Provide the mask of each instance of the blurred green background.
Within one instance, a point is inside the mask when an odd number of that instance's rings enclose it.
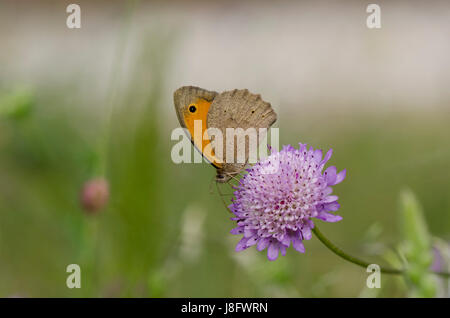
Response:
[[[239,238],[228,233],[234,226],[218,195],[209,189],[214,170],[206,164],[174,164],[171,160],[171,131],[178,126],[172,103],[172,92],[182,85],[195,85],[218,91],[246,87],[271,102],[278,114],[281,144],[305,143],[335,152],[329,163],[347,171],[347,179],[334,190],[340,198],[342,221],[332,225],[317,221],[323,233],[348,252],[379,263],[399,265],[394,252],[401,242],[416,234],[404,235],[400,199],[402,191],[409,188],[419,202],[432,243],[438,240],[445,251],[450,237],[450,91],[450,45],[444,36],[449,29],[449,2],[437,2],[427,10],[417,2],[414,8],[401,1],[395,4],[381,1],[383,29],[370,31],[365,25],[365,6],[354,0],[340,6],[331,2],[236,2],[172,1],[168,2],[78,1],[82,11],[82,29],[72,31],[65,26],[67,1],[0,1],[0,186],[0,297],[413,297],[414,282],[383,274],[380,291],[366,288],[367,272],[336,257],[314,238],[305,243],[305,255],[289,249],[287,255],[272,263],[252,248],[238,254],[233,249]],[[84,182],[103,173],[111,185],[108,206],[99,213],[86,213],[80,206],[80,192]],[[79,263],[82,273],[82,289],[66,288],[66,266]],[[448,296],[448,282],[433,278],[437,291],[430,296]]]

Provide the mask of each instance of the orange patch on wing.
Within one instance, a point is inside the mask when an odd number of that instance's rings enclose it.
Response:
[[[207,117],[211,104],[212,103],[203,99],[198,99],[196,102],[186,106],[188,110],[191,105],[193,105],[198,109],[193,113],[189,112],[189,109],[184,115],[184,121],[187,128],[191,136],[194,145],[211,164],[218,168],[222,167],[220,160],[214,155],[214,151],[206,152],[206,147],[212,143],[206,131],[208,127],[207,126]],[[195,121],[201,121],[201,133],[195,132]]]

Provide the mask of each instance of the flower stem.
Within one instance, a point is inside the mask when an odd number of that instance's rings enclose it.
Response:
[[[366,268],[373,263],[366,262],[358,258],[352,256],[346,253],[334,244],[328,239],[324,236],[316,225],[312,230],[318,239],[329,249],[334,253],[344,259],[352,263],[362,267]],[[387,274],[402,274],[406,271],[403,269],[397,269],[386,267],[380,267],[380,272]],[[450,273],[444,272],[431,272],[431,273],[445,277],[450,278]]]

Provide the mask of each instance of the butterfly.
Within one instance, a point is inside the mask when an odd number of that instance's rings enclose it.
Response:
[[[188,131],[191,141],[195,147],[211,165],[216,168],[216,181],[224,184],[245,168],[249,155],[249,143],[241,139],[241,142],[245,142],[245,162],[237,163],[227,157],[227,146],[234,140],[226,140],[227,128],[241,129],[246,130],[253,127],[258,133],[261,128],[269,129],[275,123],[277,116],[269,103],[262,100],[260,94],[252,94],[246,89],[236,89],[220,93],[192,86],[184,86],[174,91],[174,105],[180,125]],[[219,159],[214,151],[206,151],[213,141],[208,135],[208,128],[214,128],[222,132],[223,140],[223,154]],[[195,134],[195,125],[201,121],[201,134]],[[236,153],[240,145],[234,145],[233,159],[237,157]],[[262,139],[258,134],[257,144]]]

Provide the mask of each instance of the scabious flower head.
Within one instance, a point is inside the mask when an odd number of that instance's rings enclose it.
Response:
[[[332,186],[342,182],[346,175],[346,170],[337,173],[336,167],[332,166],[322,172],[325,165],[332,155],[331,148],[322,159],[322,150],[307,149],[306,144],[300,144],[300,148],[296,149],[291,146],[284,146],[280,152],[272,152],[269,157],[258,163],[248,170],[241,180],[235,191],[230,210],[236,216],[231,219],[237,222],[237,227],[231,230],[231,234],[243,234],[243,237],[236,246],[236,251],[241,251],[256,244],[257,251],[261,251],[267,248],[267,256],[269,260],[276,260],[280,252],[284,256],[291,243],[294,249],[302,253],[305,251],[302,241],[311,239],[311,231],[314,226],[312,218],[316,218],[329,222],[339,222],[343,217],[330,213],[339,210],[338,196],[332,195]]]

